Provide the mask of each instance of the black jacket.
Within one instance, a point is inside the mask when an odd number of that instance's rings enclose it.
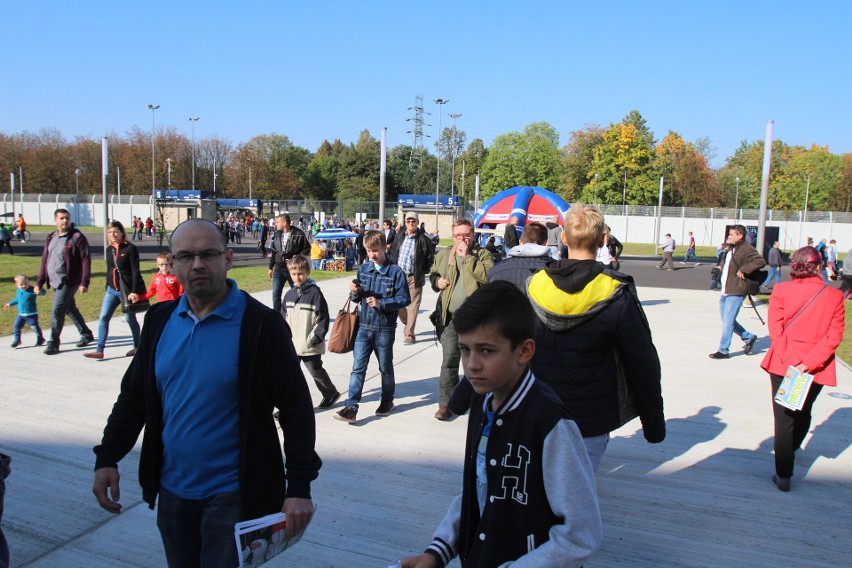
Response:
[[[425,279],[431,268],[434,260],[434,248],[428,236],[422,231],[418,229],[415,237],[416,241],[414,259],[414,275],[416,288],[425,286]],[[399,251],[407,236],[405,232],[402,232],[393,239],[388,255],[393,263],[399,265]]]
[[[652,443],[661,442],[665,437],[660,361],[652,341],[650,329],[636,292],[632,277],[609,269],[595,261],[562,260],[539,272],[529,281],[528,294],[538,318],[536,332],[536,353],[530,365],[534,374],[554,389],[572,413],[583,436],[588,437],[610,433],[638,415],[641,420],[645,438]]]
[[[304,231],[296,227],[291,225],[289,232],[290,236],[285,247],[282,251],[281,240],[282,233],[276,230],[273,235],[270,248],[272,255],[270,258],[268,268],[273,269],[276,265],[280,268],[286,268],[286,261],[298,254],[304,255],[310,260],[310,243]]]
[[[317,476],[322,463],[315,452],[315,420],[310,394],[293,347],[288,326],[280,315],[246,294],[246,306],[239,340],[240,444],[239,474],[244,520],[280,511],[285,497],[310,498],[310,484]],[[145,500],[153,510],[160,486],[160,475],[163,459],[163,409],[155,374],[156,348],[168,319],[181,300],[156,303],[146,315],[138,351],[122,380],[120,393],[107,423],[101,444],[95,447],[96,460],[95,469],[115,466],[134,446],[141,430],[145,427],[139,464],[139,480]],[[280,409],[280,423],[285,434],[286,474],[277,431],[272,415],[274,406]]]
[[[570,421],[570,414],[550,387],[527,372],[495,413],[485,452],[487,497],[481,516],[477,494],[477,456],[493,395],[474,395],[468,424],[462,494],[454,500],[426,551],[437,559],[440,567],[445,566],[458,553],[462,566],[495,567],[515,560],[522,566],[579,567],[603,539],[592,467],[576,426]]]
[[[106,256],[107,278],[105,287],[120,291],[119,275],[124,284],[127,293],[145,294],[147,290],[145,283],[141,275],[138,249],[131,243],[125,242],[116,247],[110,246]]]

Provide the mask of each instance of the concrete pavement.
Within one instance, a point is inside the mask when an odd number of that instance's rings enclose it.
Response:
[[[838,389],[825,389],[816,405],[812,430],[801,453],[791,493],[783,494],[772,485],[772,417],[768,376],[758,367],[769,342],[753,311],[741,310],[740,322],[760,336],[754,356],[741,355],[736,337],[731,360],[713,361],[706,356],[717,349],[720,332],[717,292],[639,287],[662,362],[668,437],[661,445],[646,444],[636,419],[615,433],[597,477],[605,530],[605,543],[586,566],[838,566],[852,551],[849,528],[852,524],[852,461],[848,450],[852,436],[852,372],[840,367]],[[154,514],[142,501],[137,477],[138,447],[121,463],[123,513],[115,517],[99,509],[91,493],[94,457],[90,449],[97,443],[129,360],[122,356],[130,347],[130,333],[120,316],[114,319],[104,361],[82,358],[73,326],[65,326],[63,352],[50,358],[33,346],[33,334],[24,334],[25,348],[8,349],[9,336],[0,342],[0,451],[13,456],[2,526],[9,540],[13,566],[54,567],[165,566]],[[379,401],[379,378],[375,360],[371,361],[358,423],[352,426],[333,420],[331,411],[317,411],[318,451],[325,464],[312,490],[318,512],[303,542],[267,565],[320,567],[385,566],[401,556],[422,550],[460,485],[466,417],[444,424],[433,419],[440,359],[427,316],[435,304],[435,294],[426,288],[418,324],[418,343],[405,347],[399,328],[394,352],[397,383],[397,409],[387,419],[372,416]],[[327,354],[323,361],[340,390],[347,387],[352,355]],[[350,277],[320,282],[333,316],[343,304]],[[269,291],[255,295],[270,305]],[[309,379],[316,403],[321,397]]]

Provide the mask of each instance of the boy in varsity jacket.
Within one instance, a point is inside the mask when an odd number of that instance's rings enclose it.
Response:
[[[466,378],[474,388],[466,444],[462,493],[453,500],[430,545],[423,554],[401,560],[402,568],[444,568],[458,553],[463,566],[502,566],[509,562],[513,568],[550,566],[579,567],[599,546],[603,536],[593,470],[578,429],[559,397],[529,371],[529,363],[535,351],[535,316],[529,301],[517,287],[506,281],[496,281],[477,289],[453,315]]]
[[[309,277],[311,270],[309,260],[300,253],[287,260],[287,268],[294,285],[286,293],[282,302],[281,310],[291,329],[293,342],[298,356],[313,378],[323,397],[319,408],[330,408],[342,395],[335,387],[323,366],[321,357],[325,350],[324,340],[329,328],[329,315],[327,303],[319,287]]]

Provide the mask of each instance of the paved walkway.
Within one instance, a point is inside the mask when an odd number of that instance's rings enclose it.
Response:
[[[848,450],[852,434],[852,372],[841,367],[838,389],[825,389],[816,406],[812,432],[801,455],[791,493],[783,494],[772,485],[772,420],[768,377],[758,366],[769,339],[752,312],[743,310],[740,321],[761,336],[756,355],[715,362],[706,357],[719,345],[718,293],[656,288],[639,288],[663,364],[663,384],[669,435],[664,443],[651,446],[643,440],[636,420],[616,432],[597,476],[605,530],[605,543],[586,565],[591,567],[654,566],[840,566],[852,555],[852,459]],[[10,542],[13,566],[54,567],[159,567],[165,564],[154,515],[142,502],[137,476],[138,454],[135,450],[121,463],[123,513],[115,517],[99,509],[91,493],[93,454],[129,360],[123,357],[131,341],[122,318],[115,318],[105,361],[84,360],[72,325],[63,333],[68,350],[54,357],[43,356],[39,348],[0,349],[0,450],[13,456],[13,471],[8,481],[3,527]],[[460,484],[466,417],[444,424],[433,419],[441,350],[432,342],[427,314],[434,305],[436,295],[427,289],[418,323],[418,343],[402,346],[400,329],[396,345],[397,409],[387,419],[373,416],[380,395],[376,362],[371,362],[360,419],[355,427],[334,420],[330,411],[317,412],[318,451],[325,464],[312,490],[318,513],[303,541],[268,566],[343,567],[382,567],[404,555],[422,550]],[[325,364],[340,390],[347,386],[352,355],[326,355]],[[321,282],[333,314],[343,304],[349,278]],[[24,335],[25,345],[34,343],[33,335]],[[270,304],[269,291],[257,296]]]

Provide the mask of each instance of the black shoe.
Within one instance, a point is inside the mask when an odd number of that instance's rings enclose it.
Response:
[[[84,347],[88,345],[94,341],[94,339],[93,335],[89,334],[85,335],[84,333],[76,344],[76,347]]]
[[[47,355],[54,355],[59,353],[60,352],[58,346],[50,342],[49,341],[45,350],[44,349],[44,354]]]
[[[39,347],[45,344],[46,340],[45,341],[44,337],[39,337],[41,338],[38,338],[36,343],[35,346],[38,347]]]
[[[14,349],[21,345],[21,341],[20,339],[16,339],[11,343],[10,347]]]
[[[772,482],[777,486],[780,491],[785,492],[789,492],[791,485],[791,478],[785,478],[781,477],[777,475],[773,475]]]
[[[749,340],[745,343],[744,348],[744,354],[749,355],[752,351],[757,339],[756,335]]]
[[[712,359],[729,359],[730,355],[726,353],[722,353],[718,351],[716,352],[711,354],[708,356]]]
[[[380,405],[376,411],[376,416],[388,416],[393,410],[395,406],[392,401],[382,401]]]
[[[338,420],[350,423],[351,424],[356,422],[357,411],[354,407],[348,406],[345,407],[334,415],[334,418]]]
[[[329,408],[333,406],[337,402],[341,396],[339,392],[334,395],[328,397],[324,397],[318,406],[320,408]]]

